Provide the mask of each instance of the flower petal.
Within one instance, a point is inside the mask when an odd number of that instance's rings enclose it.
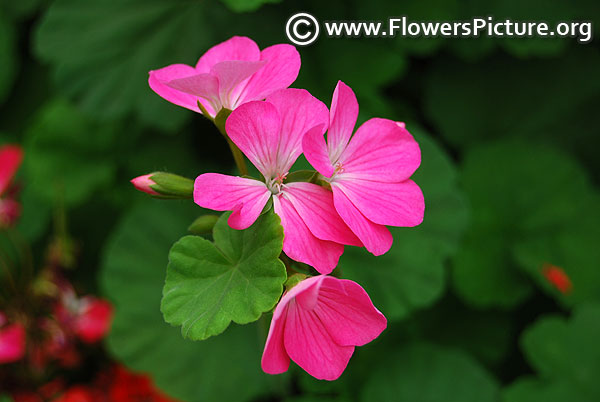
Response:
[[[325,189],[315,184],[302,182],[295,182],[287,184],[283,194],[292,204],[313,235],[322,240],[327,240],[360,247],[362,244],[339,216],[334,206],[332,192]]]
[[[348,280],[343,280],[328,276],[324,278],[319,290],[318,301],[315,306],[314,311],[333,339],[338,345],[353,346],[361,346],[378,337],[387,325],[387,320],[380,311],[375,308],[365,290],[355,282]]]
[[[208,100],[198,99],[198,97],[171,87],[166,84],[171,81],[197,75],[196,70],[190,66],[182,64],[175,64],[156,70],[150,71],[148,82],[151,89],[164,99],[176,105],[181,106],[198,113],[202,113],[198,107],[197,102],[199,100],[213,118],[216,113],[215,109]]]
[[[332,183],[333,197],[335,207],[340,216],[357,237],[361,240],[367,250],[375,255],[381,255],[387,252],[391,247],[393,240],[392,235],[386,227],[375,223],[366,218],[347,197],[344,192],[339,189],[335,183]]]
[[[166,83],[168,87],[187,94],[202,98],[204,100],[211,106],[211,109],[218,113],[222,106],[219,96],[219,83],[217,78],[210,74],[205,74],[203,73],[172,80]]]
[[[342,153],[349,141],[355,126],[357,120],[359,108],[356,97],[352,89],[341,81],[338,81],[333,96],[331,105],[329,130],[327,135],[328,149],[329,156],[332,163],[336,162]]]
[[[233,228],[239,230],[245,229],[251,226],[259,216],[271,195],[270,191],[266,187],[262,182],[256,180],[213,173],[201,174],[196,178],[194,186],[194,202],[202,207],[220,211],[225,211],[229,210],[233,211],[228,221],[229,225]]]
[[[364,123],[358,129],[340,158],[344,173],[365,179],[379,181],[400,182],[409,178],[420,165],[421,157],[419,146],[410,133],[392,120],[373,118]]]
[[[14,145],[7,145],[0,147],[0,195],[2,195],[7,189],[18,169],[23,159],[23,152],[21,147]]]
[[[262,370],[266,373],[271,374],[279,374],[287,371],[289,367],[290,359],[285,349],[284,342],[284,328],[287,315],[287,301],[284,305],[280,302],[275,309],[280,309],[280,312],[277,317],[274,315],[271,322],[261,361]]]
[[[354,206],[368,219],[377,224],[390,226],[411,227],[419,225],[423,220],[425,206],[423,194],[418,185],[411,180],[397,183],[385,183],[359,179],[340,179],[335,182],[335,187],[344,193],[351,201]]]
[[[232,110],[237,106],[237,101],[240,94],[244,88],[246,82],[253,74],[264,66],[265,61],[251,61],[235,60],[233,61],[225,61],[215,64],[211,69],[211,75],[217,76],[218,82],[218,94],[223,107]]]
[[[290,201],[280,196],[275,196],[273,200],[275,213],[280,217],[284,232],[283,251],[292,259],[311,265],[319,272],[323,274],[328,274],[336,267],[340,257],[343,253],[344,249],[343,245],[333,242],[319,239],[312,234]]]
[[[237,60],[252,61],[256,61],[260,60],[260,49],[254,41],[246,37],[234,36],[228,40],[214,46],[205,53],[201,57],[197,63],[195,69],[197,73],[206,73],[210,72],[211,68],[218,63],[225,61]]]
[[[319,127],[315,127],[307,132],[304,136],[302,142],[302,149],[305,156],[309,163],[321,174],[326,177],[330,177],[334,174],[334,169],[329,158],[328,149],[322,131]]]
[[[301,89],[288,88],[277,91],[267,97],[265,101],[275,106],[279,114],[281,120],[279,146],[278,149],[278,173],[287,173],[302,151],[302,139],[306,132],[318,125],[321,135],[325,132],[328,122],[328,110],[326,105],[311,95],[308,91]]]
[[[295,299],[289,302],[284,331],[284,345],[289,357],[309,374],[317,379],[332,380],[338,379],[345,369],[354,351],[354,346],[341,346],[336,344],[323,324],[314,312],[303,309]]]
[[[263,49],[260,54],[260,60],[267,61],[267,64],[250,79],[245,89],[240,97],[239,104],[254,100],[260,100],[264,99],[270,94],[277,90],[289,87],[294,82],[298,75],[301,63],[299,53],[293,46],[286,44],[278,44]]]
[[[19,360],[24,356],[25,352],[26,335],[24,327],[18,323],[17,323],[3,327],[0,331],[0,364],[11,363]]]
[[[271,178],[277,175],[276,163],[279,140],[280,117],[275,107],[270,103],[259,101],[253,101],[245,104],[234,110],[228,118],[226,122],[226,131],[230,138],[266,178]]]

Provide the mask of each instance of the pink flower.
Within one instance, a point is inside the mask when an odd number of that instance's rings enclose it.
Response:
[[[337,379],[345,369],[353,353],[356,346],[361,346],[375,339],[387,327],[387,321],[383,314],[374,307],[369,297],[362,287],[353,281],[338,279],[334,277],[321,275],[304,280],[287,292],[275,308],[262,358],[262,370],[270,374],[279,374],[288,370],[290,358],[309,374],[318,379],[331,380]]]
[[[130,181],[134,186],[137,189],[148,194],[158,196],[161,194],[151,188],[151,186],[157,184],[151,180],[152,173],[141,176],[135,178]]]
[[[78,314],[73,323],[73,329],[76,335],[83,341],[87,343],[93,343],[102,339],[109,331],[112,319],[113,308],[109,302],[89,296],[80,299],[80,305]]]
[[[23,155],[23,151],[19,146],[13,145],[0,146],[0,227],[13,225],[20,214],[20,205],[13,197],[9,190],[13,179],[22,161]]]
[[[293,45],[279,44],[260,50],[255,42],[248,38],[236,36],[209,49],[199,60],[195,67],[182,64],[174,64],[149,73],[149,86],[159,95],[168,101],[196,112],[203,113],[198,106],[199,101],[213,119],[222,108],[233,109],[248,101],[261,100],[276,90],[286,88],[294,82],[300,69],[300,57]]]
[[[420,164],[421,159],[419,146],[403,124],[385,119],[373,118],[361,125],[352,137],[352,133],[358,116],[358,103],[352,90],[339,80],[334,92],[331,106],[329,127],[326,141],[321,133],[312,131],[303,138],[303,151],[308,160],[331,184],[335,208],[343,220],[372,254],[381,255],[390,249],[393,239],[386,225],[409,227],[418,225],[422,222],[424,211],[424,199],[421,190],[410,178]]]
[[[300,182],[283,183],[289,170],[300,154],[302,138],[306,132],[315,132],[322,135],[327,125],[327,107],[303,89],[284,89],[270,95],[265,102],[250,102],[241,106],[232,113],[226,123],[226,130],[231,139],[264,176],[265,182],[251,179],[210,173],[201,175],[196,179],[194,189],[194,200],[200,206],[220,211],[233,210],[228,222],[232,228],[241,230],[250,227],[260,214],[271,197],[275,213],[280,217],[284,232],[283,250],[291,258],[311,265],[322,273],[329,273],[335,268],[344,248],[343,244],[361,245],[335,211],[331,192],[315,184]]]
[[[25,353],[26,334],[24,326],[19,323],[5,325],[4,326],[6,319],[2,313],[0,313],[0,364],[12,363],[22,359]]]

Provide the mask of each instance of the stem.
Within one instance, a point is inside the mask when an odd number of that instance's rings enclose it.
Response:
[[[225,124],[227,119],[231,113],[231,111],[227,109],[221,109],[215,117],[214,120],[215,125],[226,140],[228,144],[237,167],[239,171],[241,176],[248,176],[248,170],[245,161],[244,156],[240,150],[231,140],[228,135],[226,131]]]

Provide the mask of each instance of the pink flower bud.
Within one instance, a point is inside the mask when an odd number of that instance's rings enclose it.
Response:
[[[160,194],[150,187],[156,183],[151,179],[152,173],[148,174],[134,178],[131,181],[135,188],[141,191],[151,195],[159,196]]]

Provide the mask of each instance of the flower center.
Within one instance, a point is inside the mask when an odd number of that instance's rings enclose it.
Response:
[[[284,185],[283,182],[286,179],[288,172],[284,173],[282,173],[278,174],[275,178],[272,178],[267,180],[266,184],[269,190],[270,190],[272,194],[276,195],[280,193]]]
[[[345,169],[344,168],[342,163],[341,162],[337,162],[334,167],[335,171],[334,173],[343,173]]]

